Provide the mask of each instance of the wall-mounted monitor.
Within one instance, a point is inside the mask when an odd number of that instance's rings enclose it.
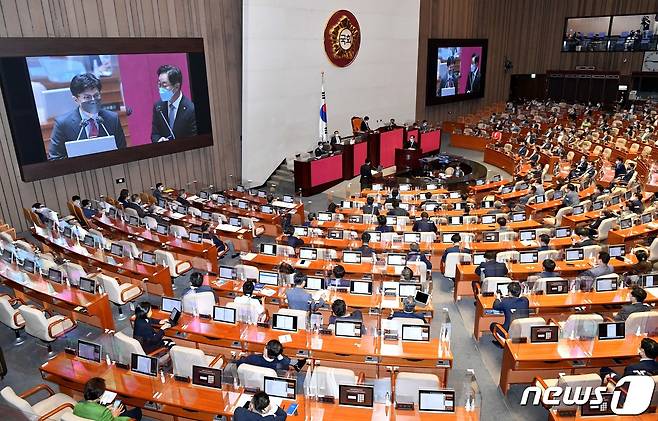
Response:
[[[0,49],[0,81],[17,158],[23,181],[31,181],[154,157],[212,145],[211,121],[203,40],[196,38],[136,38],[19,38],[5,40]]]
[[[428,39],[426,104],[430,105],[483,97],[485,86],[487,47],[488,43],[487,39]]]
[[[622,52],[645,51],[655,51],[658,44],[658,29],[657,14],[653,12],[644,14],[593,16],[585,17],[566,17],[561,50],[565,52],[602,52],[611,51]]]

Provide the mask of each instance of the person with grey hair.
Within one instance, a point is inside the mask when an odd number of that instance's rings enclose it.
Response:
[[[416,303],[414,297],[408,295],[403,301],[403,311],[398,310],[394,311],[390,318],[414,318],[422,320],[426,322],[424,314],[415,312]]]

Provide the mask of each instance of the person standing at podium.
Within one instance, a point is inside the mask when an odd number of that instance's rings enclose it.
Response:
[[[361,190],[368,189],[372,189],[372,173],[371,160],[367,157],[364,163],[360,168],[360,180]]]
[[[405,149],[410,149],[414,150],[419,148],[419,144],[415,137],[416,136],[411,135],[407,141],[405,141],[405,146],[404,144]]]
[[[160,66],[157,70],[159,95],[161,100],[155,103],[153,108],[151,142],[156,143],[194,136],[197,134],[197,129],[195,107],[192,101],[183,95],[181,88],[183,83],[181,70],[177,66],[165,64]]]
[[[101,108],[102,100],[101,94],[102,86],[101,81],[91,73],[86,73],[74,76],[70,83],[70,90],[77,107],[71,111],[55,119],[48,151],[48,160],[55,160],[68,158],[65,142],[83,139],[90,139],[98,137],[114,136],[117,149],[126,148],[126,139],[117,113]]]

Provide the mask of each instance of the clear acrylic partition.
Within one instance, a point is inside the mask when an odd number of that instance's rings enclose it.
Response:
[[[482,397],[479,385],[473,369],[466,369],[464,375],[461,390],[456,390],[456,413],[461,414],[460,409],[463,408],[463,417],[459,417],[456,419],[479,420],[482,412]]]
[[[649,312],[635,313],[626,320],[625,333],[625,337],[654,337],[658,336],[658,312],[654,311]]]
[[[447,308],[443,308],[434,312],[434,317],[438,322],[438,331],[436,335],[433,332],[430,336],[438,338],[438,342],[439,354],[442,354],[444,352],[450,352],[451,348],[452,327],[449,312]]]

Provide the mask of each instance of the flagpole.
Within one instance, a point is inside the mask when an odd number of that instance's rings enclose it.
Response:
[[[326,101],[326,96],[324,86],[324,70],[321,73],[321,103],[319,119],[319,137],[322,142],[327,142],[327,124]]]

